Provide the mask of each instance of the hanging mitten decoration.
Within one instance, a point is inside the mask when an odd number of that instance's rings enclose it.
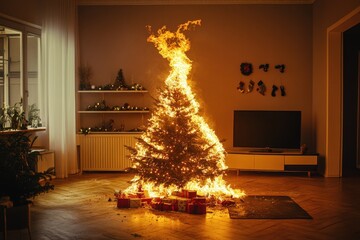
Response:
[[[259,67],[259,69],[263,69],[264,72],[267,72],[269,68],[269,64],[261,64]]]
[[[266,87],[265,85],[262,81],[261,79],[257,84],[258,86],[257,90],[260,94],[265,95]]]
[[[280,72],[283,73],[285,72],[285,65],[283,64],[278,64],[274,66],[276,67],[274,68],[279,69]]]
[[[285,96],[286,95],[285,91],[285,87],[282,85],[280,86],[281,96]]]
[[[247,88],[247,93],[253,92],[252,91],[254,87],[255,82],[251,80],[250,79],[249,84]]]
[[[276,92],[278,89],[279,88],[275,85],[273,85],[272,88],[271,96],[275,97],[276,96]]]
[[[240,80],[239,85],[237,88],[237,90],[241,92],[242,93],[244,93],[245,89],[245,84],[242,80],[241,82]]]

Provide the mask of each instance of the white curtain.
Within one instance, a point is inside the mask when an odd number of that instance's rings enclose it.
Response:
[[[76,1],[72,0],[52,0],[50,1],[43,1],[45,10],[44,13],[42,33],[42,62],[43,84],[41,88],[41,98],[43,100],[39,109],[46,109],[47,122],[47,126],[49,137],[49,148],[55,152],[55,161],[56,177],[61,178],[65,178],[70,174],[77,173],[79,168],[77,163],[76,144],[75,87],[75,32],[76,10]]]

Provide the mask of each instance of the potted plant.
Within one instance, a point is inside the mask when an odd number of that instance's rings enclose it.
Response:
[[[28,122],[31,126],[35,128],[40,126],[41,124],[41,119],[39,115],[40,109],[36,107],[36,106],[35,102],[34,104],[30,105],[28,109]]]
[[[31,150],[36,137],[32,139],[28,133],[20,132],[11,134],[0,135],[0,198],[4,201],[11,202],[13,207],[6,209],[6,221],[8,229],[20,229],[29,227],[29,207],[32,202],[31,200],[38,195],[54,189],[54,185],[50,182],[54,173],[54,168],[51,168],[43,172],[36,172],[36,166],[39,152]]]
[[[0,131],[3,131],[5,129],[6,125],[7,121],[8,123],[8,118],[7,111],[5,107],[1,107],[0,110]]]

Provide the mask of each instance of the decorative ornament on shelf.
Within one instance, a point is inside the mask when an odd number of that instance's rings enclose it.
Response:
[[[123,70],[121,68],[118,72],[116,79],[114,84],[117,89],[120,90],[128,90],[129,88],[127,84],[125,83],[125,79],[123,74]]]
[[[128,103],[124,103],[121,107],[117,105],[111,107],[107,105],[106,104],[105,100],[100,101],[102,102],[98,102],[93,105],[88,105],[86,109],[88,111],[148,111],[149,109],[148,107],[144,107],[132,106]]]
[[[145,88],[141,85],[137,83],[133,84],[130,88],[132,90],[145,90]]]
[[[251,63],[243,62],[245,63],[241,63],[240,68],[241,73],[246,76],[248,76],[252,74],[253,70],[252,64]]]

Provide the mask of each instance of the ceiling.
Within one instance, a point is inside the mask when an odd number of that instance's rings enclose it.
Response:
[[[176,5],[197,4],[312,4],[316,0],[78,0],[78,5]]]

